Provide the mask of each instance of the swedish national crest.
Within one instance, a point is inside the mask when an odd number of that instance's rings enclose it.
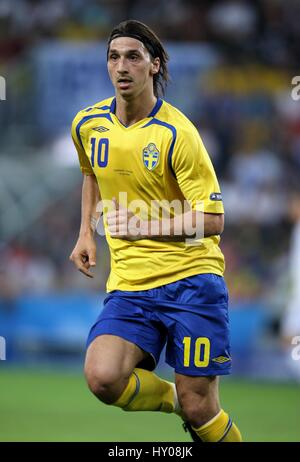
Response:
[[[155,169],[159,162],[159,151],[154,143],[149,143],[148,146],[143,149],[143,162],[146,168],[151,171]]]

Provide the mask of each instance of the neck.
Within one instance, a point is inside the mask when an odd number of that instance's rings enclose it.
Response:
[[[121,122],[127,127],[147,117],[155,105],[157,100],[153,93],[147,96],[140,94],[137,98],[129,99],[125,99],[120,95],[116,95],[116,115]]]

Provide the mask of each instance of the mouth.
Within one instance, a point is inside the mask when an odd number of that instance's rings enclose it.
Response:
[[[125,89],[129,87],[132,82],[132,80],[128,78],[124,78],[126,77],[122,78],[119,78],[117,81],[118,84],[121,89]]]

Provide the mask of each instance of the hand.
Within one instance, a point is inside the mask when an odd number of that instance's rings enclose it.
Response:
[[[75,247],[70,256],[69,259],[74,263],[78,270],[88,277],[92,278],[95,276],[88,270],[92,267],[96,267],[96,245],[93,235],[89,236],[83,236],[79,237]]]
[[[148,232],[148,222],[142,220],[126,208],[122,207],[114,197],[113,201],[115,205],[115,210],[107,213],[106,219],[109,233],[112,238],[115,238],[133,241],[147,238]]]

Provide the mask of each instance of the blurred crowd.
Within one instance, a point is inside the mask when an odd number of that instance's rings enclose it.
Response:
[[[149,2],[138,0],[0,0],[0,56],[1,61],[14,57],[43,38],[62,39],[106,39],[111,27],[125,18],[133,18],[144,21],[155,29],[161,38],[179,41],[201,41],[214,43],[230,55],[241,53],[247,62],[251,56],[273,64],[287,66],[296,66],[300,56],[300,36],[299,21],[300,5],[297,0],[156,0]]]
[[[296,74],[300,56],[300,2],[293,0],[224,0],[220,1],[156,0],[147,3],[140,0],[112,0],[108,1],[84,0],[0,0],[0,69],[13,65],[34,45],[44,39],[67,40],[105,39],[113,25],[126,18],[140,19],[151,26],[163,40],[208,42],[221,54],[222,64],[199,79],[199,87],[190,116],[197,127],[211,156],[222,186],[226,212],[226,226],[221,245],[227,261],[226,276],[232,301],[267,300],[275,313],[281,313],[289,294],[290,237],[298,222],[292,211],[293,198],[300,197],[300,103],[291,98],[291,78]],[[77,237],[80,218],[80,183],[70,194],[51,206],[31,229],[1,247],[0,291],[6,298],[28,291],[45,291],[87,288],[103,291],[109,268],[109,254],[103,239],[98,236],[100,247],[95,280],[86,282],[67,260]]]

